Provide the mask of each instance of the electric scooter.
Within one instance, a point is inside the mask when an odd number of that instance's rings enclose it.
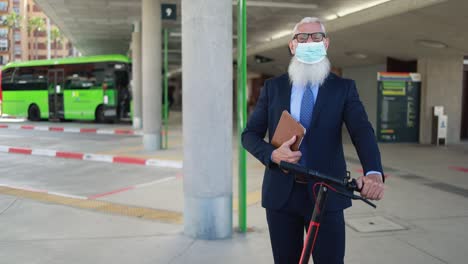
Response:
[[[306,264],[308,263],[315,244],[319,229],[322,212],[324,213],[327,196],[329,191],[333,191],[336,193],[354,200],[360,200],[375,208],[377,206],[365,198],[354,194],[355,191],[358,192],[362,191],[358,187],[355,179],[351,179],[349,171],[342,182],[338,179],[314,170],[308,169],[299,165],[281,161],[279,167],[290,172],[301,174],[312,180],[316,181],[313,187],[313,191],[315,200],[315,204],[301,256],[299,264]],[[315,188],[319,185],[319,191],[317,196]]]

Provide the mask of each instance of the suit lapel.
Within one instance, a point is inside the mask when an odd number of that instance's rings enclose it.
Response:
[[[320,113],[328,99],[330,92],[331,87],[330,86],[331,79],[333,78],[333,73],[330,73],[329,75],[321,86],[319,87],[318,92],[317,98],[314,107],[311,123],[309,127],[311,128],[315,126],[315,122],[316,123]]]
[[[281,101],[280,99],[281,107],[281,113],[283,110],[287,110],[290,114],[291,113],[290,106],[291,99],[291,95],[292,85],[289,79],[289,75],[288,77],[287,74],[285,78],[282,78],[282,82],[280,85],[280,90],[279,88],[280,94]]]

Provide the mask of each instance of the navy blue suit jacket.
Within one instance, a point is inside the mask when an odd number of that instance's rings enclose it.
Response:
[[[314,107],[312,121],[302,143],[309,147],[306,163],[308,167],[326,174],[342,179],[346,174],[346,164],[343,151],[342,140],[342,123],[346,125],[365,172],[370,170],[379,171],[383,174],[380,156],[373,129],[368,120],[367,115],[359,98],[354,81],[341,78],[331,73],[320,87]],[[283,110],[290,112],[291,84],[288,74],[283,75],[267,80],[262,90],[256,106],[249,119],[246,128],[242,134],[242,145],[248,151],[266,166],[264,176],[262,188],[262,206],[271,209],[280,209],[286,202],[291,192],[294,181],[293,175],[285,174],[270,158],[275,147],[269,143],[274,133]],[[327,210],[339,210],[351,206],[351,200],[330,192],[327,202]],[[268,143],[264,140],[268,130]]]

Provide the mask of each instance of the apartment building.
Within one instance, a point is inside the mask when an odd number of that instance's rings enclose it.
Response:
[[[0,0],[0,65],[4,65],[11,61],[23,61],[48,58],[48,50],[47,46],[48,42],[47,31],[47,17],[33,0]],[[59,38],[53,39],[56,34],[52,33],[51,38],[50,58],[61,58],[76,55],[76,52],[69,40],[62,35]],[[21,17],[15,27],[7,23],[7,18],[13,11]],[[28,25],[36,18],[41,18],[43,21],[43,26],[33,31]],[[51,32],[57,27],[50,21]]]

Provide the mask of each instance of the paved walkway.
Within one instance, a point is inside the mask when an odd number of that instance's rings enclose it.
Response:
[[[194,240],[183,235],[183,175],[180,169],[149,168],[130,164],[112,164],[73,160],[52,161],[51,157],[37,157],[0,153],[0,259],[0,263],[228,263],[273,263],[264,211],[259,204],[263,166],[249,155],[248,164],[248,223],[251,231],[245,235],[235,232],[232,239],[217,241]],[[376,210],[358,202],[346,212],[347,226],[347,238],[346,263],[466,263],[465,254],[468,249],[468,232],[465,227],[468,223],[468,173],[464,170],[468,165],[468,144],[437,148],[413,144],[381,144],[381,149],[385,170],[389,175],[385,197]],[[48,143],[72,151],[84,150],[109,155],[121,155],[145,158],[161,158],[182,161],[183,153],[179,113],[171,113],[170,150],[146,153],[141,146],[141,138],[116,136],[104,140],[115,144],[99,144],[99,135],[75,135],[73,142],[59,144],[41,133],[54,133],[39,131],[23,131],[45,141],[36,143],[25,134],[22,141],[10,140],[11,145],[18,147],[33,147]],[[351,144],[345,143],[345,150],[349,169],[356,178],[362,170]],[[39,189],[23,190],[2,186],[1,183]],[[237,194],[237,174],[234,170],[234,195]],[[18,134],[2,134],[0,142]],[[40,189],[46,189],[53,192],[36,192]],[[237,212],[233,215],[236,226]],[[126,189],[129,185],[140,187]]]

